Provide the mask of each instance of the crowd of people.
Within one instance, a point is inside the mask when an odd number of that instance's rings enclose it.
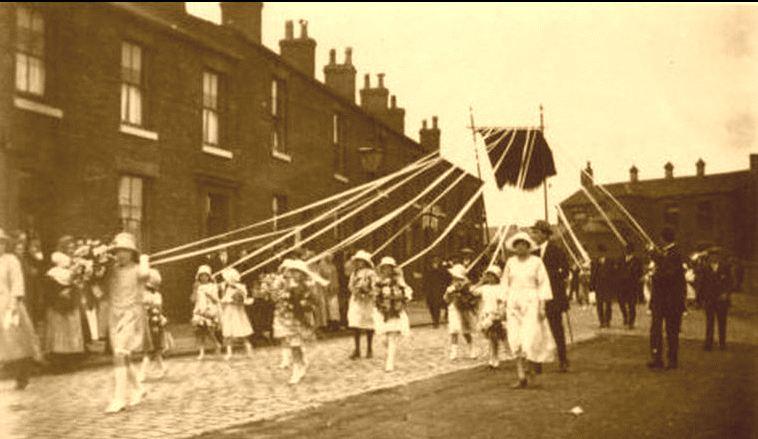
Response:
[[[720,249],[710,248],[684,259],[669,228],[662,232],[662,247],[650,247],[638,255],[630,245],[620,260],[602,255],[587,266],[571,266],[562,246],[550,238],[554,230],[543,220],[531,227],[510,236],[500,257],[472,260],[474,252],[464,248],[456,259],[445,261],[435,256],[422,276],[422,288],[435,328],[441,323],[444,310],[449,338],[449,359],[478,358],[473,336],[483,336],[489,348],[489,367],[498,368],[501,351],[506,350],[517,360],[517,389],[533,385],[544,364],[557,359],[559,372],[569,371],[564,316],[572,299],[583,305],[595,300],[601,328],[611,327],[612,301],[618,301],[625,327],[634,328],[637,302],[647,302],[651,316],[651,368],[663,368],[663,327],[668,345],[668,368],[676,368],[681,315],[686,311],[687,285],[691,283],[695,302],[705,310],[707,325],[705,350],[713,349],[714,323],[718,322],[720,348],[726,347],[726,318],[731,291],[738,286],[739,272],[725,260]],[[38,240],[21,233],[10,237],[0,230],[0,359],[17,378],[17,388],[22,389],[29,383],[29,361],[49,361],[86,352],[87,341],[105,339],[114,364],[114,397],[105,412],[116,413],[139,403],[146,392],[142,384],[154,361],[160,378],[168,371],[162,354],[172,345],[160,291],[162,279],[147,255],[141,254],[132,235],[121,232],[110,242],[62,237],[49,259],[44,257]],[[314,252],[298,248],[276,266],[261,273],[246,285],[226,251],[211,255],[196,271],[188,300],[192,302],[191,323],[195,332],[199,361],[204,359],[209,342],[218,354],[225,347],[225,359],[231,359],[235,345],[242,345],[248,356],[254,355],[250,337],[257,333],[274,340],[281,348],[281,368],[291,368],[290,384],[298,384],[307,372],[306,346],[318,333],[346,326],[353,331],[354,348],[349,360],[373,357],[373,335],[379,335],[385,348],[384,370],[393,372],[401,339],[411,333],[407,307],[415,294],[395,258],[385,255],[376,264],[371,254],[363,250],[354,251],[340,271],[330,255],[313,262]],[[140,353],[143,361],[139,370],[132,363]]]

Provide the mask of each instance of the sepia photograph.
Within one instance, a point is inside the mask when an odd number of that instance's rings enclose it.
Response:
[[[758,431],[758,3],[254,2],[1,2],[0,7],[0,439],[281,439],[569,438],[754,439]]]

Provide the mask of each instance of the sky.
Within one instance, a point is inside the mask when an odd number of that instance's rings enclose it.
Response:
[[[336,47],[340,63],[346,46],[351,46],[361,88],[364,74],[386,73],[385,84],[406,110],[406,135],[417,140],[422,119],[439,116],[443,147],[467,153],[473,150],[468,111],[471,107],[476,125],[538,126],[540,103],[544,106],[546,137],[554,152],[558,173],[550,182],[550,203],[558,203],[579,187],[579,168],[590,160],[598,183],[627,181],[632,163],[640,169],[640,178],[663,178],[665,162],[672,161],[677,176],[695,174],[695,162],[701,157],[706,163],[706,174],[746,169],[749,165],[749,154],[758,152],[756,135],[758,92],[758,6],[742,4],[669,4],[641,5],[627,4],[407,3],[263,3],[263,43],[278,53],[278,41],[283,37],[285,20],[309,20],[309,35],[317,41],[316,72],[321,81],[329,50]],[[218,3],[189,3],[188,12],[218,23]],[[534,206],[541,204],[541,195],[535,198]]]

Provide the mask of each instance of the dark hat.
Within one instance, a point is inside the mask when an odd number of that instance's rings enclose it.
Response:
[[[535,223],[532,227],[532,229],[543,232],[547,235],[552,235],[553,231],[550,225],[547,221],[541,220],[539,220],[535,222]]]

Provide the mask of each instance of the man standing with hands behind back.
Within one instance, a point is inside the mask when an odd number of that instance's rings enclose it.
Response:
[[[562,248],[550,240],[552,229],[546,221],[539,220],[532,228],[532,235],[538,246],[538,256],[543,260],[550,282],[553,299],[545,303],[545,311],[552,334],[555,340],[559,362],[559,372],[567,372],[569,364],[567,357],[565,334],[561,315],[568,310],[568,299],[566,293],[566,282],[569,272],[569,266],[567,258]]]

